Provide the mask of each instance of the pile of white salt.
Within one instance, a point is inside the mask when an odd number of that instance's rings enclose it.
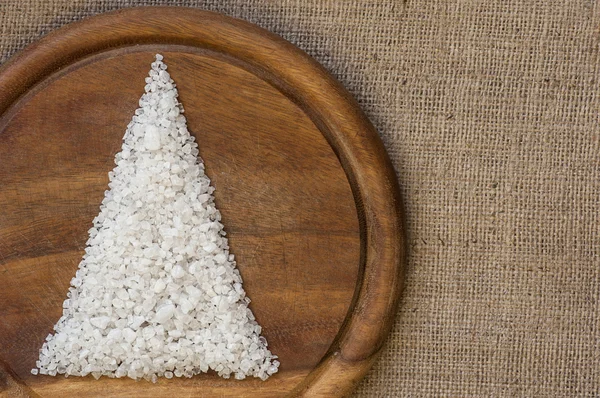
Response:
[[[157,377],[188,377],[212,369],[225,379],[232,375],[239,380],[251,375],[264,380],[277,371],[279,363],[271,352],[251,311],[233,255],[229,253],[229,247],[212,194],[214,190],[198,156],[198,147],[188,130],[176,87],[161,56],[157,55],[135,114],[126,131],[122,148],[115,158],[116,167],[109,173],[110,183],[98,215],[93,222],[84,256],[63,305],[63,314],[41,348],[33,374],[123,377],[156,381]]]

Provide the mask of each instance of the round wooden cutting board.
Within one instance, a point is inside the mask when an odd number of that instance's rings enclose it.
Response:
[[[339,396],[347,394],[371,366],[391,327],[402,282],[404,245],[397,179],[378,135],[350,95],[317,62],[283,39],[251,24],[217,14],[190,9],[165,7],[128,9],[91,18],[57,30],[11,59],[0,72],[0,392],[9,396],[74,397],[178,397],[183,396],[220,397]],[[206,170],[216,189],[215,197],[254,312],[271,349],[281,360],[280,372],[264,382],[257,379],[225,380],[212,373],[151,383],[127,379],[33,376],[31,372],[43,341],[61,315],[63,301],[82,256],[89,229],[97,213],[126,128],[144,91],[144,80],[156,53],[161,53],[178,88],[190,131],[197,139]]]

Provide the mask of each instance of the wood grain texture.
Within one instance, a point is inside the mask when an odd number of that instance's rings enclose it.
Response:
[[[251,24],[217,14],[189,9],[160,7],[122,10],[75,23],[52,33],[13,58],[0,72],[0,282],[0,392],[28,396],[124,396],[317,396],[341,396],[347,394],[373,363],[391,326],[402,282],[404,244],[397,179],[379,137],[354,100],[320,65],[288,42]],[[281,372],[265,382],[224,380],[211,373],[181,380],[161,380],[156,384],[126,380],[30,376],[42,342],[60,315],[67,288],[80,260],[91,221],[97,213],[126,126],[136,107],[153,54],[162,52],[178,87],[190,130],[196,136],[207,171],[216,188],[215,197],[254,312],[272,349],[281,358]]]

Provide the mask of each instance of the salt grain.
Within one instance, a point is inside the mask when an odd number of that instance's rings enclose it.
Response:
[[[126,130],[121,151],[115,157],[116,168],[109,173],[109,187],[89,234],[86,251],[63,306],[63,314],[44,343],[32,374],[123,377],[156,381],[158,377],[188,377],[212,369],[224,378],[253,376],[264,380],[277,371],[279,363],[269,350],[251,311],[221,223],[221,216],[215,205],[209,178],[205,175],[203,161],[197,158],[198,146],[187,129],[182,107],[177,101],[177,91],[161,55],[157,55],[145,84],[146,92],[139,101],[140,106]]]
[[[124,338],[127,343],[132,343],[136,338],[136,334],[133,330],[129,328],[125,328],[124,330],[123,328],[122,334]]]

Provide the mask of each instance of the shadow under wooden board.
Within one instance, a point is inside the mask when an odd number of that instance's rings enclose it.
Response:
[[[347,91],[310,57],[279,37],[253,25],[218,14],[176,7],[149,8],[143,7],[104,14],[57,30],[14,57],[0,70],[0,354],[0,393],[28,396],[216,396],[220,397],[341,396],[349,393],[373,363],[391,327],[402,282],[404,240],[396,176],[377,133]],[[190,131],[196,138],[209,175],[215,187],[215,197],[254,312],[273,353],[280,357],[280,372],[263,382],[257,379],[225,380],[212,373],[187,378],[161,379],[155,384],[127,379],[34,376],[30,373],[45,338],[62,313],[62,302],[82,256],[91,222],[97,214],[122,137],[143,92],[144,80],[155,53],[162,53],[178,88]]]

